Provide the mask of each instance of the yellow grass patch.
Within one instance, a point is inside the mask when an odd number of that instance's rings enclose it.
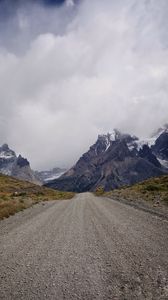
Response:
[[[16,179],[8,176],[2,175],[0,173],[0,219],[2,219],[31,206],[36,203],[43,201],[70,199],[74,196],[74,193],[70,192],[66,192],[58,191],[50,189],[27,182],[19,180]]]

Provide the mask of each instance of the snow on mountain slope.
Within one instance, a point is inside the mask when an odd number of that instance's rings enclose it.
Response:
[[[57,179],[62,176],[65,172],[66,171],[62,172],[61,172],[54,175],[54,173],[52,176],[45,178],[45,182],[48,182],[52,180]]]
[[[10,159],[14,156],[12,154],[8,153],[4,152],[6,151],[1,151],[3,152],[0,152],[0,159]]]
[[[157,138],[155,137],[151,138],[147,138],[141,139],[136,141],[137,148],[138,152],[141,148],[142,150],[143,145],[148,145],[150,147],[154,145]]]
[[[157,139],[164,133],[168,133],[168,124],[166,124],[160,128],[155,132],[150,136],[152,137],[147,137],[138,139],[134,142],[132,144],[132,142],[128,144],[129,149],[132,150],[135,148],[139,151],[139,150],[143,148],[143,145],[148,145],[150,148],[155,145]]]
[[[42,183],[46,183],[52,180],[57,179],[64,174],[67,170],[66,169],[56,168],[51,169],[53,170],[41,171],[36,171],[35,173],[36,175]]]
[[[158,158],[158,160],[163,167],[168,168],[168,160],[165,160]]]

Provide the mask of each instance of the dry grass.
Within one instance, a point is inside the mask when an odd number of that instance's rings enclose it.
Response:
[[[167,175],[165,176],[158,177],[156,178],[152,178],[148,180],[142,182],[129,187],[124,187],[119,189],[104,193],[103,195],[108,196],[112,196],[119,199],[120,198],[132,201],[138,200],[141,201],[142,199],[155,205],[163,204],[164,205],[168,205],[168,177]]]
[[[11,177],[3,175],[0,175],[0,219],[2,219],[11,215],[15,214],[15,213],[31,206],[41,201],[59,200],[64,199],[70,199],[75,195],[73,194],[75,193],[58,191],[39,186],[28,182],[21,181]]]
[[[104,194],[104,188],[102,186],[98,186],[100,187],[97,187],[95,192],[93,193],[97,196],[103,196]]]

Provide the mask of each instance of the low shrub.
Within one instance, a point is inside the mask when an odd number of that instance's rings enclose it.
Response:
[[[100,196],[104,194],[104,188],[102,186],[98,186],[100,187],[97,187],[95,192],[96,196]]]
[[[144,189],[146,191],[159,191],[160,189],[160,187],[156,185],[150,184],[151,185],[147,185]]]

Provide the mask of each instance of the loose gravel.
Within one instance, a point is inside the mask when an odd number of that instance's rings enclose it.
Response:
[[[113,200],[106,198],[98,198],[88,192],[76,196],[71,200],[41,203],[0,222],[0,299],[9,300],[28,300],[47,299],[60,300],[64,299],[69,300],[73,299],[94,300],[94,299],[105,300],[109,299],[116,300],[151,300],[168,299],[168,222],[160,217]]]

